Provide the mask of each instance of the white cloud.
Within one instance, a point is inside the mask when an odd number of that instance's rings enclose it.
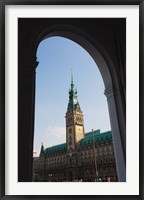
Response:
[[[67,128],[63,127],[53,126],[55,127],[49,126],[46,131],[46,135],[49,137],[51,137],[57,139],[61,139],[65,138],[66,134],[66,129]]]
[[[46,130],[45,134],[44,132],[45,139],[44,143],[43,141],[45,148],[51,146],[63,143],[67,142],[66,141],[66,129],[65,127],[53,126],[49,126]]]
[[[49,126],[43,130],[42,129],[40,134],[36,134],[35,142],[34,147],[34,151],[35,151],[38,153],[33,156],[35,156],[39,155],[40,150],[41,146],[41,143],[43,143],[44,147],[45,148],[55,145],[61,144],[66,142],[66,127],[58,126]]]

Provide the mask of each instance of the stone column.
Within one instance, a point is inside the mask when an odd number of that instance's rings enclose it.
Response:
[[[126,139],[126,131],[124,128],[124,124],[123,126],[123,130],[120,125],[121,124],[118,116],[118,111],[117,107],[120,106],[120,100],[119,101],[119,105],[117,104],[115,98],[120,99],[120,93],[119,88],[117,87],[114,88],[108,88],[105,90],[105,94],[107,98],[109,110],[110,118],[111,125],[112,131],[113,142],[115,155],[116,165],[118,177],[118,181],[121,182],[125,182],[126,180],[126,173],[125,156],[125,149],[123,145],[124,143],[124,134]],[[121,117],[123,118],[122,114]],[[122,133],[123,131],[123,135]],[[123,122],[123,119],[122,120]]]
[[[34,56],[24,53],[19,53],[18,68],[18,181],[21,182],[28,182],[32,181],[32,170],[33,144],[34,124],[34,117],[35,97],[35,69],[38,63],[37,62]]]

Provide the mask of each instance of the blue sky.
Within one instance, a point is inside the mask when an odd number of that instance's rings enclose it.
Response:
[[[99,129],[103,132],[111,129],[110,126],[107,102],[104,93],[104,86],[103,81],[98,68],[96,64],[90,55],[81,46],[74,42],[68,39],[62,37],[58,37],[54,36],[44,40],[40,43],[37,52],[37,60],[40,62],[36,70],[36,93],[35,116],[35,123],[34,146],[34,151],[39,155],[41,144],[43,142],[45,148],[57,144],[64,143],[66,140],[65,115],[67,108],[69,98],[69,94],[68,94],[71,81],[71,67],[72,69],[74,82],[77,88],[78,94],[78,100],[80,104],[82,110],[84,114],[84,118],[85,132],[89,132],[92,128],[93,130]]]

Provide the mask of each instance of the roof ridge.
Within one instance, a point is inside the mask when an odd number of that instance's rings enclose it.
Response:
[[[98,130],[93,130],[93,132],[99,131],[100,133],[100,129],[96,129]],[[90,131],[84,134],[92,133],[92,131]]]
[[[100,138],[100,140],[104,139],[105,140],[108,135],[109,138],[112,134],[112,131],[108,131],[103,133],[97,134],[94,135],[94,136],[92,134],[88,136],[81,139],[82,144],[84,142],[88,142],[88,141],[93,139],[93,136],[94,138],[95,142],[98,138],[98,141]]]
[[[52,146],[46,148],[45,150],[49,148],[53,148],[56,147],[67,144],[65,143],[61,143],[63,144],[60,144]]]
[[[64,150],[67,144],[66,145],[66,141],[65,143],[59,144],[53,146],[47,147],[48,148],[44,149],[45,153],[48,153],[49,150],[50,152],[53,151],[62,150],[62,149]],[[104,137],[104,141],[106,138],[108,134],[108,138],[112,135],[112,131],[110,131],[112,130],[108,131],[98,134],[94,134],[94,138],[95,142],[98,138],[98,140],[101,139],[99,140],[103,139],[103,135]],[[81,143],[85,142],[87,143],[90,139],[91,141],[93,137],[92,132],[89,132],[85,134],[87,134],[89,133],[89,135],[81,139],[80,142],[83,142]],[[95,130],[100,132],[100,129]]]

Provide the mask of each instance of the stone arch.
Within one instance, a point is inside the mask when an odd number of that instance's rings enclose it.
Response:
[[[33,40],[29,35],[30,33],[30,29],[28,30],[26,35],[28,39],[29,46],[22,49],[29,51],[29,55],[25,58],[30,61],[31,66],[31,76],[27,70],[25,75],[29,77],[31,82],[31,88],[33,95],[31,105],[29,105],[31,109],[31,115],[32,119],[31,126],[31,133],[30,144],[33,144],[33,140],[34,106],[34,99],[35,75],[34,73],[37,62],[36,59],[35,61],[37,48],[40,42],[44,39],[48,37],[56,36],[60,36],[65,37],[74,41],[84,48],[92,57],[97,64],[101,73],[104,82],[105,88],[105,94],[107,98],[109,110],[111,126],[112,128],[113,137],[115,153],[116,163],[119,181],[126,181],[125,166],[126,141],[125,124],[125,115],[122,101],[121,96],[122,96],[121,85],[118,78],[115,65],[104,45],[101,45],[101,42],[86,31],[85,31],[77,26],[67,24],[55,23],[52,25],[44,26],[40,25],[38,28],[33,26],[33,33],[35,29],[37,32]],[[19,64],[23,64],[20,59],[19,60]],[[29,65],[28,63],[24,65]],[[29,60],[29,56],[31,57]]]
[[[91,56],[99,68],[100,71],[103,79],[104,83],[106,89],[112,87],[112,80],[109,69],[106,62],[110,63],[109,64],[109,66],[114,66],[112,62],[104,48],[95,40],[79,28],[73,26],[61,24],[57,24],[52,26],[46,28],[46,29],[41,32],[35,44],[35,54],[36,56],[37,49],[40,42],[45,39],[49,37],[55,36],[59,36],[67,38],[77,43],[85,49]],[[115,71],[113,71],[113,77],[115,77],[115,85],[117,81]],[[103,57],[102,55],[103,53]],[[104,58],[105,56],[105,60]]]

